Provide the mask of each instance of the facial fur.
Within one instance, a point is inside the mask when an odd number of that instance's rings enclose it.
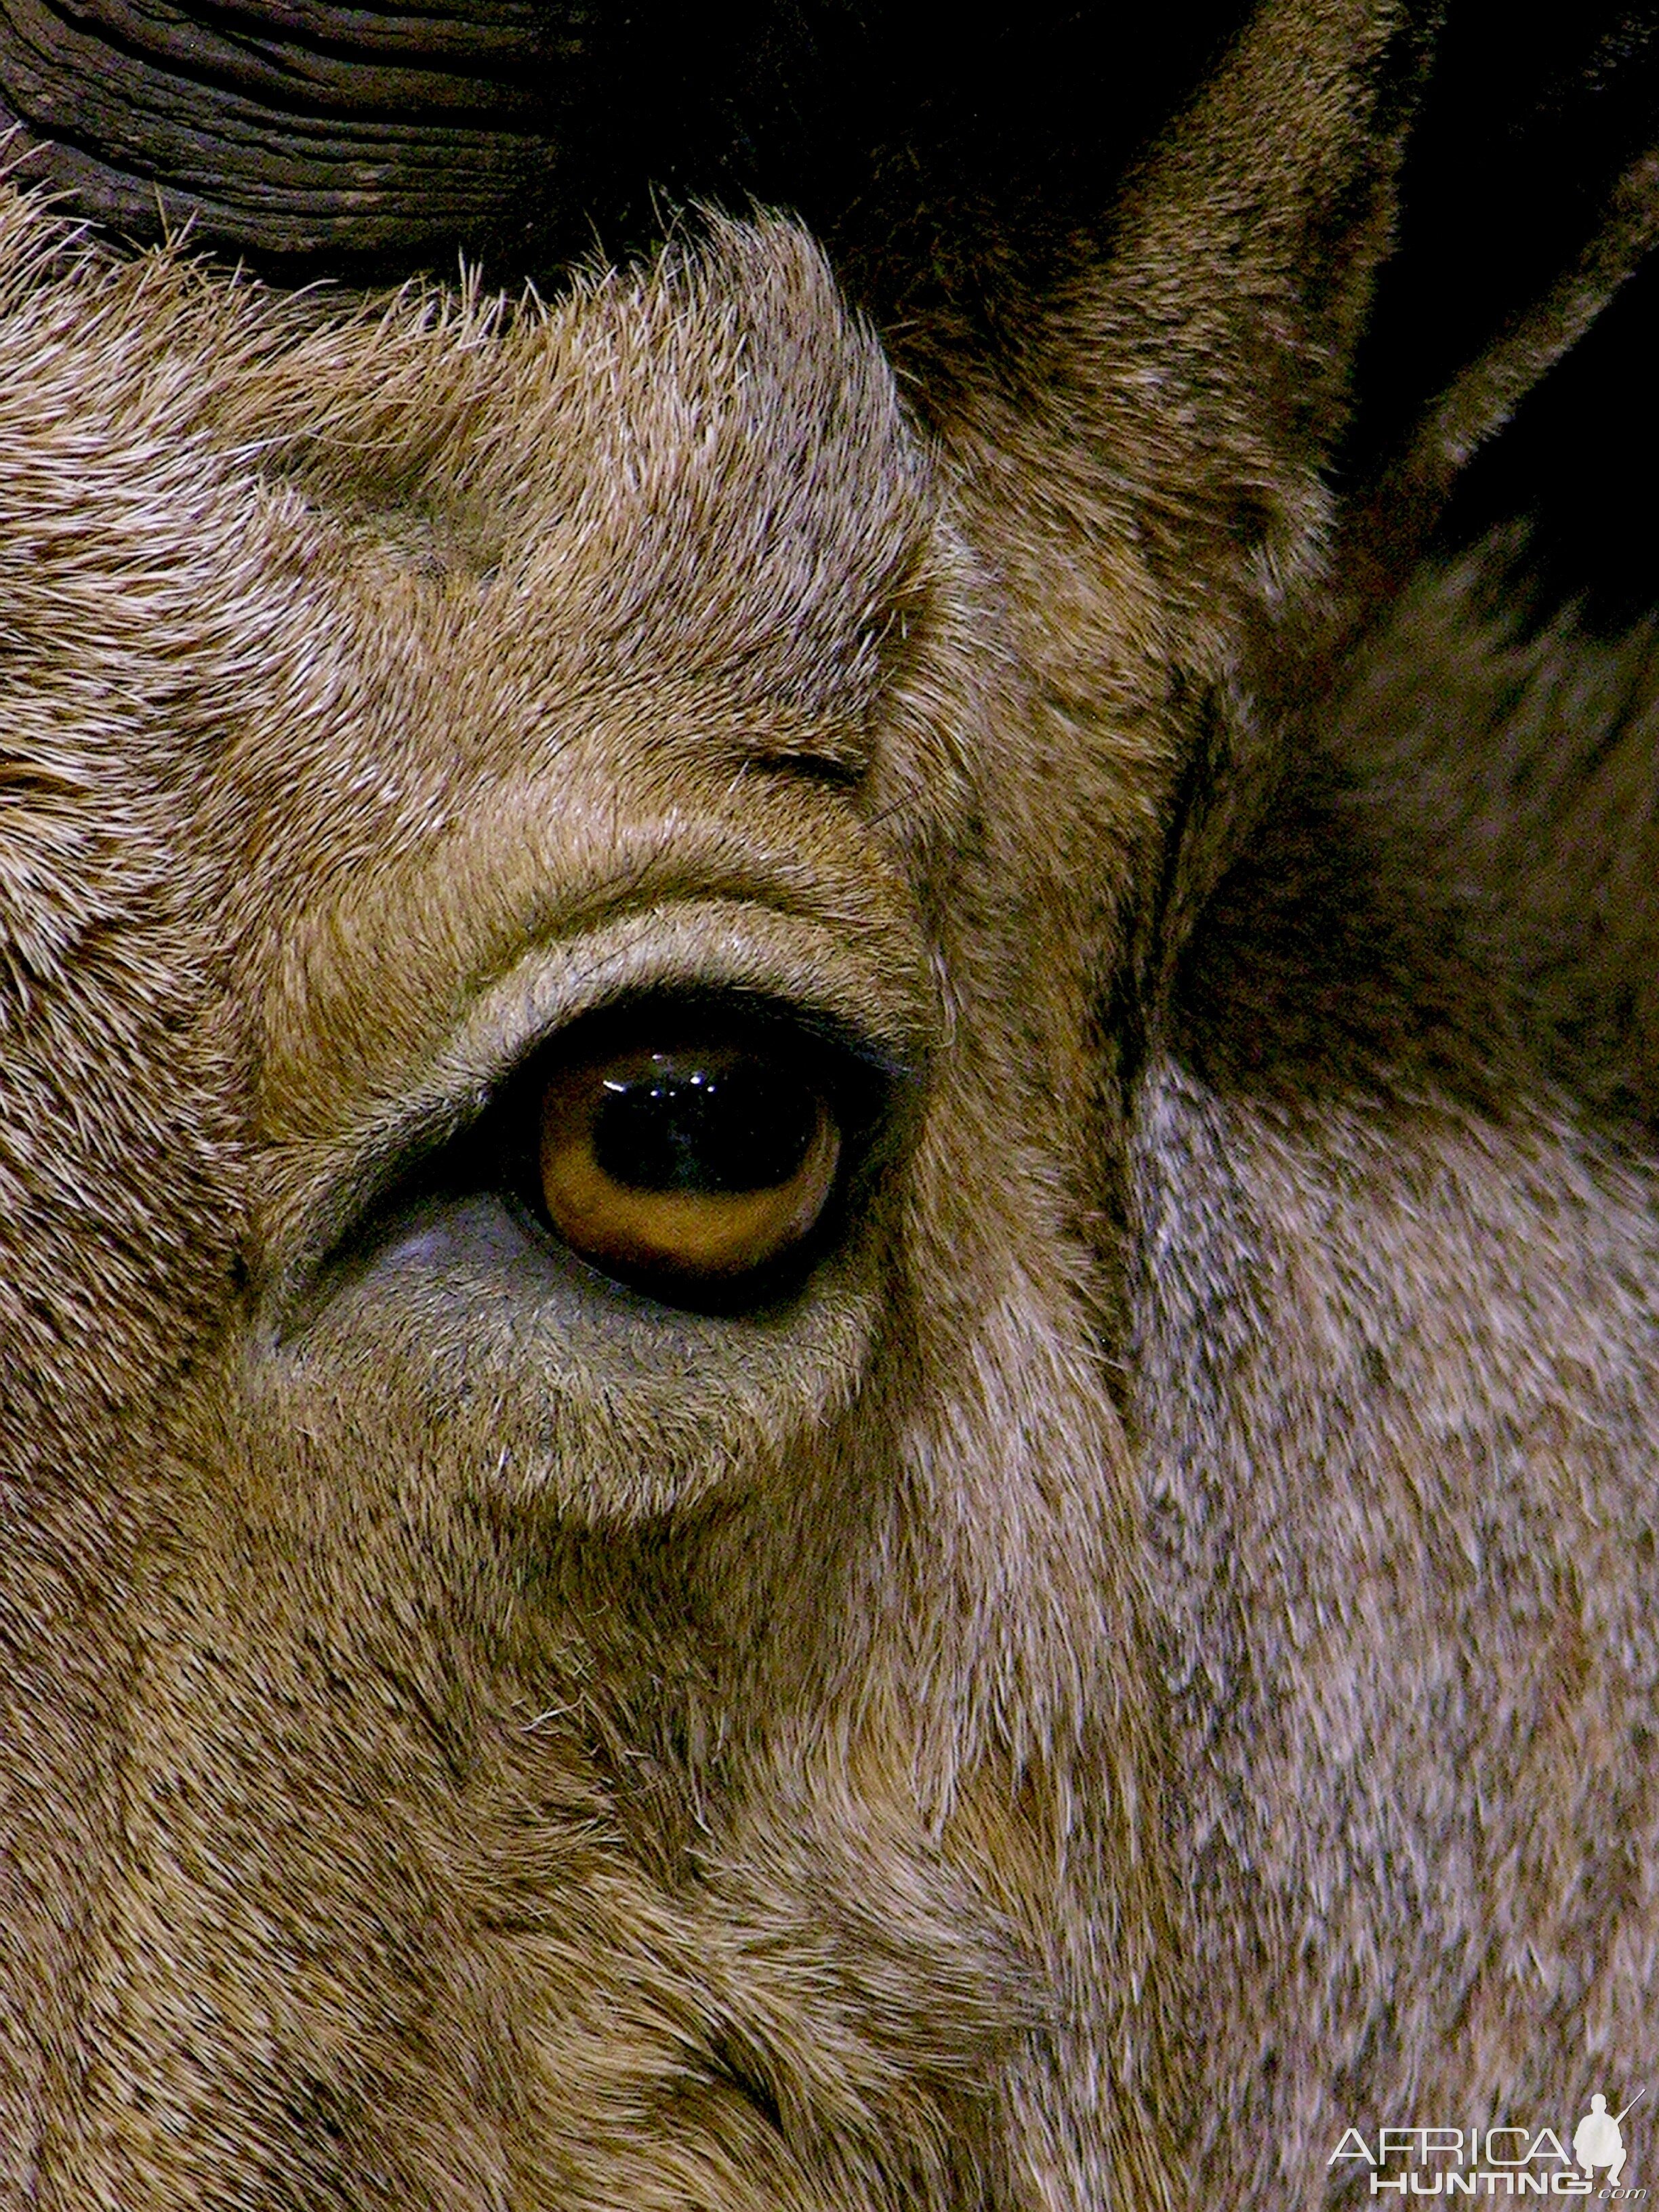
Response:
[[[1429,771],[1377,743],[1366,663],[1322,719],[1291,695],[1330,612],[1331,459],[1391,197],[1416,18],[1391,7],[1273,0],[1004,361],[921,330],[877,341],[799,228],[714,221],[647,269],[582,278],[549,307],[440,294],[286,301],[168,252],[125,262],[80,246],[26,197],[0,204],[0,599],[7,718],[0,787],[0,1472],[12,1534],[0,1553],[0,2200],[33,2206],[818,2209],[1325,2203],[1324,2136],[1352,2100],[1584,2090],[1590,2052],[1644,2056],[1638,1739],[1654,1667],[1632,1558],[1648,1560],[1649,1170],[1536,1056],[1492,1037],[1491,964],[1399,918],[1424,880],[1407,799]],[[765,1005],[858,1042],[887,1100],[855,1199],[804,1275],[734,1310],[697,1310],[609,1282],[535,1228],[477,1147],[519,1070],[598,1009],[702,994]],[[1620,1786],[1618,1857],[1598,1843],[1590,1786],[1540,1803],[1571,1747]],[[1352,1001],[1308,1017],[1318,975],[1361,978]]]
[[[976,755],[1021,702],[931,456],[902,418],[886,367],[797,234],[731,230],[644,277],[590,283],[547,314],[414,302],[347,319],[288,308],[171,263],[49,264],[50,226],[13,203],[14,428],[11,760],[22,919],[9,939],[14,1045],[6,1062],[17,1340],[5,1426],[33,1552],[14,1555],[9,1638],[33,1722],[8,2026],[12,2185],[56,2203],[953,2203],[988,2186],[1017,2202],[1016,2134],[1081,2191],[1103,2159],[1163,2186],[1151,2071],[1134,2067],[1085,2137],[1068,2119],[1084,1992],[1110,1973],[1150,2022],[1159,1885],[1141,1832],[1152,1797],[1120,1431],[1097,1389],[1089,1258],[1066,1231],[1076,1164],[1037,1138],[1027,1052],[1073,1053],[988,867]],[[667,1310],[538,1248],[488,1188],[429,1206],[417,1235],[374,1210],[402,1152],[460,1125],[531,1044],[630,990],[759,992],[855,1028],[921,1102],[857,1224],[797,1295],[753,1317]],[[998,1158],[995,1205],[964,1203]]]

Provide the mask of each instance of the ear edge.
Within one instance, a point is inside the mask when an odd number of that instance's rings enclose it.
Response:
[[[1574,259],[1442,389],[1419,416],[1395,452],[1352,501],[1337,548],[1336,632],[1328,650],[1339,653],[1375,621],[1404,586],[1426,549],[1466,469],[1480,451],[1510,422],[1522,403],[1583,338],[1659,242],[1659,141],[1654,142],[1624,170],[1606,201],[1602,219]]]

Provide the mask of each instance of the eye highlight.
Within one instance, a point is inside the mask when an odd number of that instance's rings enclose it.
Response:
[[[836,1186],[843,1136],[826,1086],[783,1036],[759,1030],[747,1035],[713,1020],[697,1027],[593,1050],[552,1068],[539,1097],[538,1189],[548,1222],[574,1251],[609,1273],[673,1293],[728,1288],[787,1258],[815,1229]]]

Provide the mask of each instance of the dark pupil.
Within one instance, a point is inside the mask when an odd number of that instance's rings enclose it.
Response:
[[[711,1194],[748,1192],[775,1188],[790,1181],[805,1158],[817,1127],[818,1106],[813,1092],[798,1079],[753,1061],[731,1065],[656,1070],[619,1084],[608,1083],[593,1124],[593,1152],[599,1167],[616,1182],[649,1191]]]

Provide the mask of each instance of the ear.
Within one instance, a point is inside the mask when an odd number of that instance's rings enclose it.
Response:
[[[969,535],[997,567],[1018,649],[1041,698],[1023,872],[1034,893],[1075,910],[1080,883],[1098,896],[1089,959],[1132,1033],[1147,1014],[1202,902],[1249,832],[1354,629],[1410,563],[1466,457],[1591,319],[1645,250],[1659,202],[1651,163],[1637,164],[1578,263],[1461,374],[1345,526],[1332,482],[1376,277],[1395,236],[1402,155],[1441,10],[1407,0],[1265,0],[1205,89],[1140,167],[1097,238],[1078,244],[1069,278],[1030,312],[1020,343],[988,374],[957,379],[936,419],[957,467]],[[1018,819],[1023,763],[1010,762],[1006,807]],[[1070,798],[1064,824],[1054,823],[1055,787]]]
[[[1082,272],[1057,335],[1094,389],[1093,447],[1134,503],[1135,532],[1161,599],[1202,630],[1234,629],[1249,605],[1275,608],[1321,572],[1332,509],[1324,476],[1348,416],[1353,354],[1367,319],[1376,270],[1393,242],[1399,168],[1438,9],[1391,0],[1267,0],[1205,90],[1128,187],[1101,265]]]
[[[1052,915],[1073,917],[1082,992],[1116,997],[1126,1034],[1269,777],[1282,718],[1261,696],[1274,638],[1318,600],[1333,535],[1330,459],[1346,417],[1353,353],[1394,222],[1397,173],[1434,11],[1394,0],[1267,0],[1199,96],[1130,180],[1109,223],[1075,248],[1069,276],[1030,309],[1018,343],[986,369],[952,379],[929,362],[935,422],[954,465],[967,536],[996,573],[1018,658],[1032,678],[1031,736],[999,763],[998,817],[1013,842],[1008,869]]]
[[[1258,10],[1230,59],[1125,195],[1105,265],[1081,276],[1069,337],[1082,355],[1093,354],[1103,430],[1141,462],[1135,483],[1146,517],[1164,523],[1170,550],[1211,599],[1224,569],[1225,531],[1258,556],[1257,583],[1291,590],[1308,563],[1334,571],[1333,647],[1417,560],[1468,461],[1585,332],[1659,239],[1659,142],[1639,147],[1581,232],[1577,247],[1533,296],[1514,299],[1484,344],[1452,373],[1369,481],[1357,485],[1334,555],[1322,550],[1331,505],[1322,486],[1351,410],[1355,352],[1366,327],[1378,267],[1394,248],[1402,164],[1420,88],[1432,72],[1441,6],[1356,0],[1272,0]],[[1196,544],[1194,526],[1209,520],[1212,545]],[[1567,176],[1561,191],[1583,198],[1583,180]]]
[[[1347,644],[1391,602],[1418,562],[1468,465],[1487,441],[1506,427],[1524,399],[1583,338],[1659,240],[1659,142],[1643,148],[1618,177],[1581,248],[1537,297],[1513,310],[1504,326],[1434,397],[1353,505],[1344,527],[1338,565],[1343,585],[1329,651]]]

